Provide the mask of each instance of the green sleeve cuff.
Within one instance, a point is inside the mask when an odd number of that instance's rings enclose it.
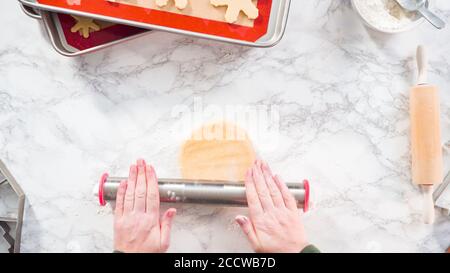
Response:
[[[311,244],[307,246],[299,253],[307,253],[305,254],[314,253],[321,253],[319,249],[314,246],[314,245]]]

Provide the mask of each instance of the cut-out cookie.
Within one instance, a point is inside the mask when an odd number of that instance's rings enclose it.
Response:
[[[227,6],[227,10],[225,15],[225,19],[228,23],[232,23],[236,22],[241,11],[250,19],[256,19],[259,15],[259,11],[257,7],[253,4],[252,0],[211,0],[211,4],[216,7],[223,6]]]
[[[188,0],[173,0],[175,1],[175,5],[178,9],[182,9],[186,8],[188,4]],[[156,0],[156,3],[158,7],[163,7],[167,5],[169,1],[170,0]]]
[[[72,15],[72,16],[77,22],[71,29],[72,34],[73,33],[78,32],[85,38],[89,38],[89,36],[90,32],[98,31],[100,30],[100,26],[95,23],[93,19],[79,16],[76,16]]]

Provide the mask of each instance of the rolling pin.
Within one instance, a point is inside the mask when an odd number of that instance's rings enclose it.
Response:
[[[441,143],[440,112],[439,92],[437,87],[427,83],[427,69],[428,63],[425,49],[422,45],[417,48],[418,80],[417,85],[411,88],[410,95],[411,140],[412,170],[412,180],[414,184],[421,186],[424,196],[424,222],[430,224],[434,222],[434,214],[433,187],[441,183],[443,178],[443,159]]]
[[[176,179],[168,179],[158,178],[158,183],[160,198],[160,202],[173,203],[212,204],[223,206],[247,206],[245,186],[242,182],[216,181]],[[102,175],[99,183],[94,190],[94,195],[98,197],[99,202],[101,206],[106,205],[106,200],[115,200],[118,187],[121,181],[126,180],[126,177],[111,177],[106,173]],[[286,183],[290,191],[296,200],[297,206],[307,212],[309,208],[310,190],[309,182],[305,179],[303,182],[295,183],[290,182]]]

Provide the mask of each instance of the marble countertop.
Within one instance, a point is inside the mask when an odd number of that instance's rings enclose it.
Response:
[[[179,176],[177,161],[179,144],[170,137],[178,120],[172,110],[181,104],[191,107],[197,98],[205,105],[215,105],[220,109],[230,105],[275,105],[279,116],[279,143],[271,149],[265,149],[264,142],[256,145],[259,155],[270,163],[275,171],[288,180],[309,178],[314,191],[314,208],[303,217],[310,241],[326,252],[441,252],[450,245],[450,218],[439,215],[434,225],[422,224],[421,192],[410,181],[408,90],[415,78],[415,48],[421,42],[430,49],[430,81],[441,87],[443,141],[448,144],[450,136],[450,28],[438,32],[426,23],[406,34],[387,36],[367,30],[353,11],[349,1],[333,0],[293,1],[286,36],[275,48],[254,49],[157,32],[111,48],[77,58],[59,56],[51,47],[36,21],[24,15],[15,0],[2,3],[0,51],[0,156],[28,195],[22,241],[22,252],[110,252],[112,248],[112,207],[100,208],[91,191],[105,170],[114,175],[126,175],[129,164],[141,156],[154,165],[160,177]],[[175,221],[170,252],[246,252],[251,248],[233,220],[237,213],[246,213],[246,209],[183,205],[176,205],[179,212]],[[450,2],[445,0],[436,0],[441,15],[450,22]],[[445,153],[447,171],[450,159],[448,149]]]

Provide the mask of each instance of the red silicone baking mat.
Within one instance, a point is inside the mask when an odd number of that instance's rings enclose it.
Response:
[[[76,23],[76,19],[70,15],[64,14],[57,14],[57,16],[67,44],[79,50],[84,50],[88,49],[109,43],[126,38],[148,31],[149,30],[124,25],[116,24],[109,24],[103,27],[105,25],[99,22],[94,22],[101,26],[100,30],[90,33],[88,38],[84,37],[77,32],[72,32],[72,28]]]
[[[257,4],[259,11],[259,17],[254,20],[253,26],[246,26],[211,20],[149,8],[144,8],[132,5],[111,2],[104,0],[37,0],[39,3],[51,6],[68,9],[99,15],[134,21],[148,24],[161,26],[193,32],[194,32],[251,42],[256,41],[267,33],[272,3],[272,0],[259,0]]]

